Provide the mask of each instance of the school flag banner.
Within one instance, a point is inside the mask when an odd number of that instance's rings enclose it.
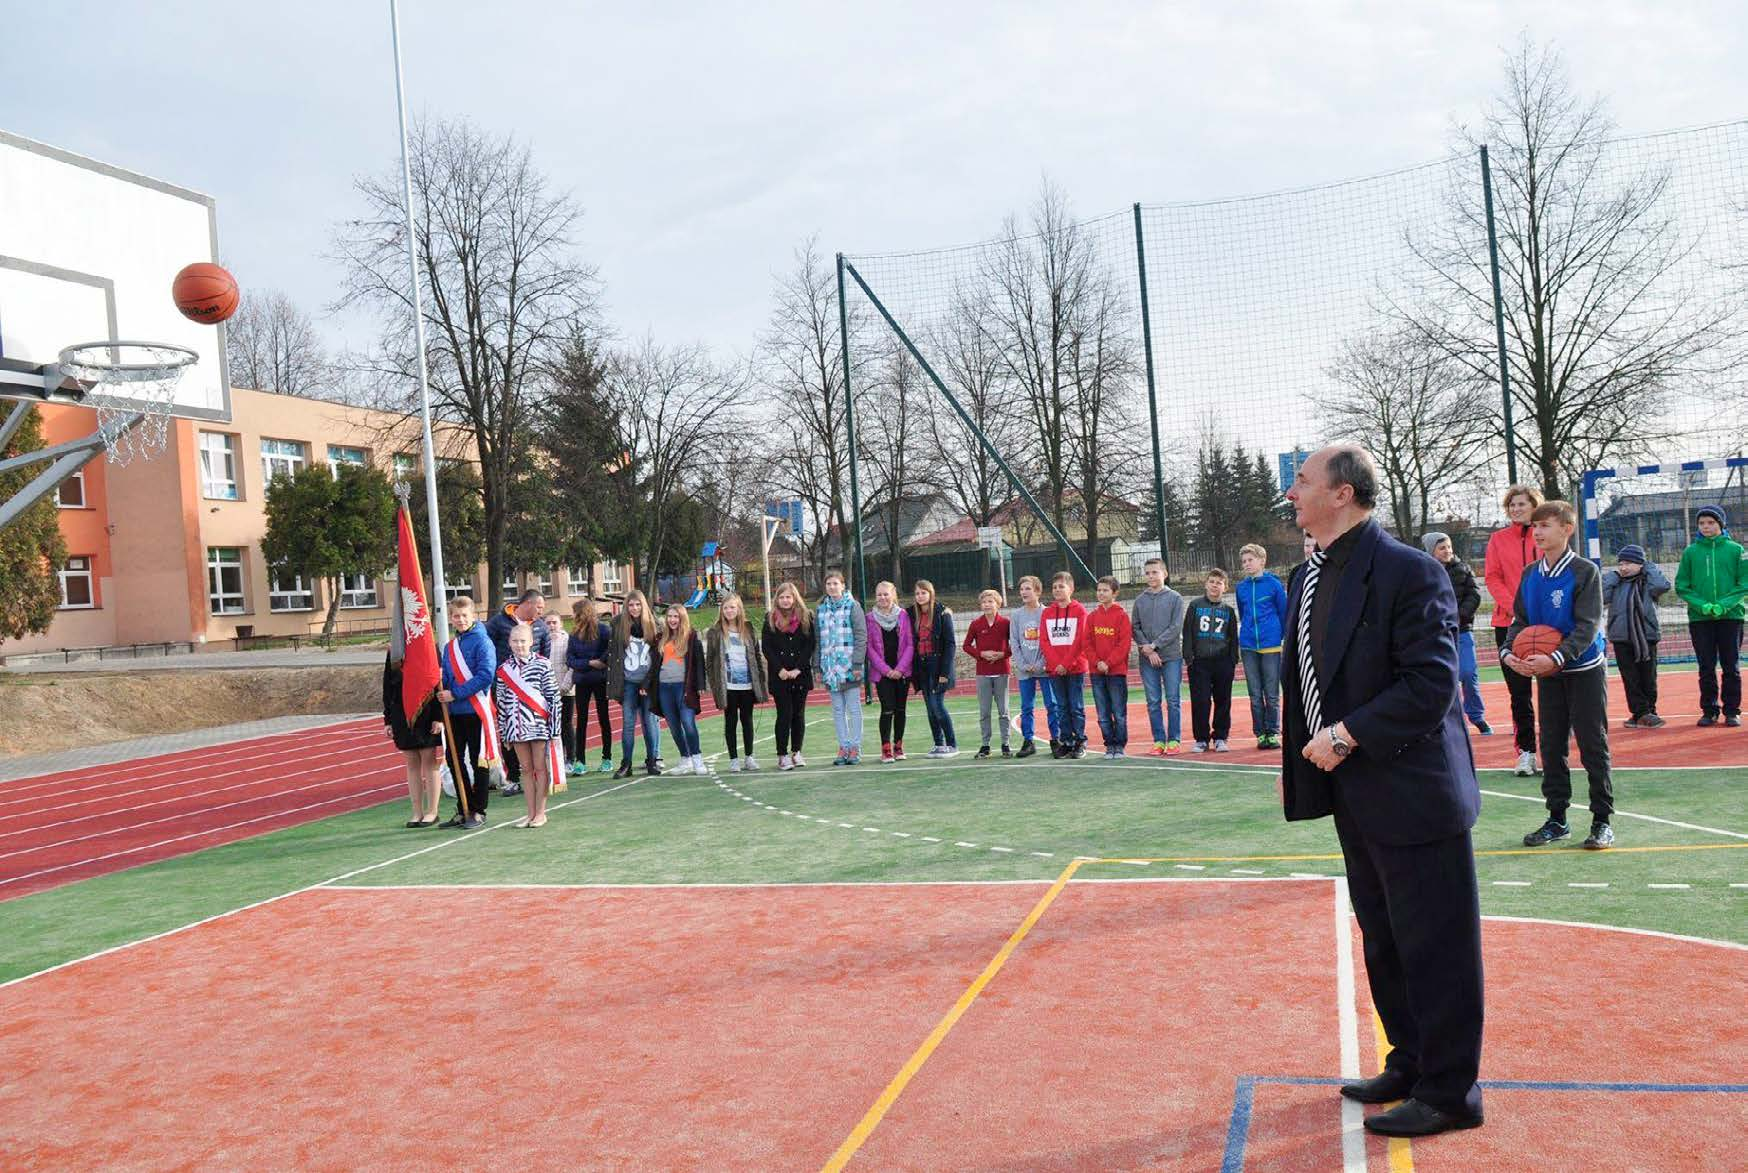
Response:
[[[412,722],[429,699],[441,686],[441,673],[419,559],[407,509],[403,506],[397,510],[398,547],[398,587],[391,626],[391,656],[398,654],[402,663],[402,703],[408,722]]]

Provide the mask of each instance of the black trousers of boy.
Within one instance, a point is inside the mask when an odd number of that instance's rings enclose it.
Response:
[[[755,699],[751,689],[727,689],[724,723],[728,756],[732,759],[738,758],[737,726],[741,739],[745,743],[747,756],[751,756],[753,741],[753,714]]]
[[[803,746],[807,690],[798,677],[794,680],[771,679],[770,689],[776,708],[775,744],[778,755],[800,752]]]
[[[1236,665],[1231,659],[1223,657],[1214,659],[1191,659],[1188,671],[1191,696],[1191,720],[1193,740],[1204,743],[1229,739],[1231,719],[1231,703]],[[1213,720],[1210,725],[1210,707]]]
[[[1519,752],[1536,752],[1537,729],[1533,693],[1533,678],[1506,669],[1503,673],[1508,689],[1516,746]],[[1509,628],[1495,626],[1494,631],[1496,647],[1502,650],[1506,647],[1506,635]]]
[[[451,713],[449,718],[453,736],[447,750],[448,766],[458,794],[466,787],[467,802],[470,813],[485,814],[489,791],[489,775],[487,770],[477,765],[483,733],[480,719],[473,712],[463,713]],[[460,801],[458,796],[456,813],[460,814]]]
[[[593,706],[599,727],[602,747],[601,760],[605,763],[611,763],[613,756],[613,738],[605,679],[589,683],[576,683],[575,688],[575,728],[571,747],[574,752],[574,760],[585,761],[588,736],[589,709]]]
[[[1566,672],[1537,679],[1543,773],[1542,790],[1551,817],[1564,822],[1572,794],[1571,773],[1568,762],[1569,738],[1575,736],[1589,785],[1589,803],[1594,820],[1610,822],[1613,811],[1611,761],[1606,722],[1606,673],[1603,665],[1586,671]]]
[[[1690,621],[1689,629],[1699,668],[1701,708],[1707,714],[1717,717],[1720,702],[1718,673],[1722,675],[1722,711],[1726,715],[1740,715],[1742,691],[1738,660],[1742,637],[1743,621],[1731,619]]]
[[[902,677],[898,679],[884,678],[877,681],[876,690],[880,706],[879,725],[882,745],[904,741],[907,716],[907,700],[910,688],[909,677]]]
[[[1625,692],[1629,715],[1634,719],[1655,713],[1658,699],[1657,663],[1658,641],[1650,641],[1647,645],[1647,655],[1643,658],[1636,657],[1631,642],[1617,642],[1613,644],[1617,669]]]

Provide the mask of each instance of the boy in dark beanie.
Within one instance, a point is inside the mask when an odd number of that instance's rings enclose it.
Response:
[[[1748,586],[1748,563],[1742,546],[1727,536],[1727,519],[1721,507],[1705,506],[1696,513],[1697,538],[1683,551],[1675,582],[1676,594],[1688,604],[1689,628],[1699,670],[1702,713],[1698,726],[1717,725],[1721,709],[1725,726],[1741,726],[1741,684],[1738,663]]]
[[[1617,554],[1617,567],[1602,573],[1602,588],[1607,614],[1607,635],[1614,648],[1617,668],[1626,696],[1629,716],[1624,725],[1629,728],[1658,728],[1666,723],[1657,713],[1657,650],[1660,637],[1660,625],[1655,602],[1670,589],[1670,583],[1661,568],[1649,562],[1642,546],[1626,545]]]
[[[1480,588],[1472,569],[1465,561],[1456,557],[1448,534],[1432,530],[1421,537],[1423,548],[1445,567],[1457,600],[1459,672],[1464,713],[1479,734],[1490,737],[1492,729],[1486,718],[1485,705],[1480,693],[1478,663],[1472,630],[1472,624],[1481,600]]]

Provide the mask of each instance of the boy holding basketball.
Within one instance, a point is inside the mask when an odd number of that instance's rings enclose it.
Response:
[[[1543,791],[1549,814],[1543,825],[1523,838],[1525,846],[1545,846],[1571,836],[1566,816],[1572,793],[1567,740],[1575,735],[1588,780],[1592,826],[1584,847],[1603,850],[1615,842],[1610,824],[1613,808],[1612,778],[1606,721],[1606,680],[1601,579],[1597,566],[1569,549],[1577,518],[1572,505],[1562,501],[1548,501],[1536,507],[1530,516],[1533,540],[1541,557],[1522,573],[1513,607],[1513,619],[1501,658],[1504,668],[1537,680],[1538,732],[1543,754]],[[1520,647],[1518,641],[1527,632],[1526,644],[1540,644],[1538,628],[1550,628],[1560,636],[1556,647]]]

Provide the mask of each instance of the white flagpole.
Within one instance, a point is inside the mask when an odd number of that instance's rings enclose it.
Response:
[[[432,574],[435,587],[429,610],[440,651],[450,638],[447,626],[447,584],[444,570],[438,506],[437,473],[431,418],[425,338],[413,216],[413,195],[411,179],[397,0],[390,0],[390,8],[402,169],[405,230],[409,269],[409,285],[416,341],[423,443],[423,460]]]

